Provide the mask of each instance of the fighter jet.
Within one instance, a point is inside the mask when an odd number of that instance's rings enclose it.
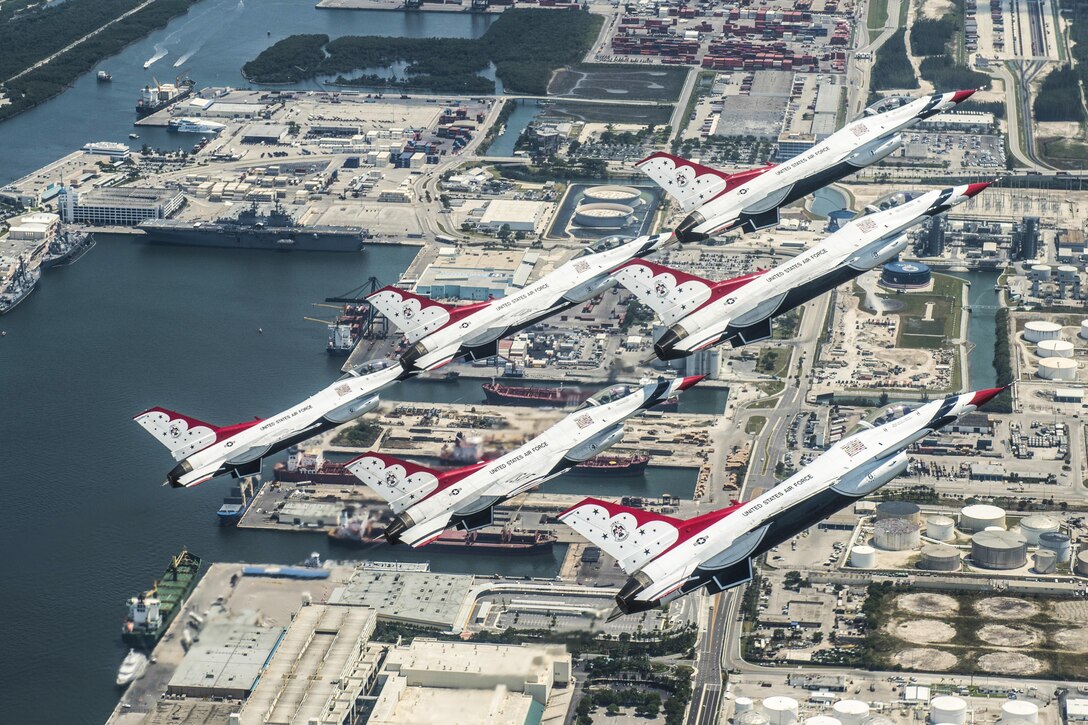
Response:
[[[354,369],[329,386],[293,407],[266,419],[258,419],[223,427],[218,427],[161,407],[154,407],[134,417],[135,421],[165,446],[179,463],[168,473],[166,483],[173,487],[191,487],[228,472],[234,477],[259,474],[264,458],[373,410],[379,403],[378,391],[397,381],[403,374],[401,367],[392,361],[381,360],[368,362]]]
[[[863,117],[848,124],[812,148],[785,162],[729,174],[665,153],[656,153],[636,164],[671,196],[688,215],[674,231],[681,242],[701,241],[737,227],[748,232],[777,225],[780,208],[884,158],[899,148],[903,142],[901,133],[924,119],[953,108],[973,94],[974,90],[961,90],[917,99],[889,109],[902,99],[887,99],[869,108]]]
[[[438,368],[460,357],[483,359],[497,354],[498,341],[557,313],[595,297],[615,284],[615,279],[610,273],[618,266],[632,259],[643,257],[675,241],[671,234],[633,239],[610,237],[600,242],[528,286],[502,298],[458,306],[449,305],[389,285],[366,298],[404,334],[410,347],[400,360],[404,369],[413,374]]]
[[[450,471],[440,472],[381,453],[367,453],[346,464],[348,470],[387,501],[396,517],[384,533],[390,543],[406,542],[415,548],[426,545],[448,528],[455,527],[471,530],[492,524],[494,505],[518,495],[601,453],[622,439],[626,420],[663,402],[697,383],[702,376],[648,382],[640,386],[616,385],[603,390],[587,400],[576,410],[538,436],[502,457]]]
[[[612,556],[630,577],[617,596],[617,616],[650,610],[704,587],[713,594],[747,583],[752,577],[752,560],[821,520],[878,489],[908,469],[907,447],[986,403],[1007,388],[997,388],[968,393],[930,402],[912,411],[902,406],[890,410],[881,423],[843,439],[799,472],[754,499],[685,520],[587,497],[558,517],[590,542]]]
[[[930,191],[895,206],[855,219],[803,253],[774,268],[715,283],[647,260],[632,261],[617,271],[616,279],[642,302],[652,308],[669,329],[654,343],[655,354],[663,360],[678,359],[727,340],[735,347],[770,338],[772,319],[895,257],[908,245],[907,229],[932,216],[938,215],[980,193],[989,183],[977,183]]]

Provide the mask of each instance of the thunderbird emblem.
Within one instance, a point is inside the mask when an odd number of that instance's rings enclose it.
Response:
[[[388,486],[393,487],[396,485],[398,478],[394,472],[387,472],[385,477],[385,481]]]
[[[668,286],[662,281],[660,281],[655,284],[655,292],[658,297],[665,297],[668,293]]]
[[[182,430],[179,424],[175,423],[169,427],[169,433],[172,438],[178,438],[181,434]]]
[[[414,316],[414,312],[411,307],[406,305],[402,310],[402,314],[405,319],[410,319]]]
[[[611,532],[614,539],[618,541],[622,541],[627,539],[629,534],[628,530],[622,523],[616,522],[611,525]]]

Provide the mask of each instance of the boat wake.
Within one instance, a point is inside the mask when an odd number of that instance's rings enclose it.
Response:
[[[169,53],[163,45],[157,44],[154,47],[155,53],[145,62],[143,67],[146,69],[166,56]]]
[[[173,65],[176,69],[186,62],[199,50],[199,46],[191,50],[179,58]]]

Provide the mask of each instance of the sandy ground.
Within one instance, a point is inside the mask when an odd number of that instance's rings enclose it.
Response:
[[[939,642],[946,642],[956,637],[956,629],[947,623],[933,619],[913,619],[890,622],[885,629],[894,636],[906,642],[930,643]]]
[[[997,652],[981,656],[978,660],[979,669],[989,672],[1001,673],[1007,675],[1029,675],[1037,673],[1044,669],[1043,663],[1029,656],[1017,653]]]
[[[1088,623],[1088,601],[1065,601],[1054,603],[1051,608],[1056,619],[1071,622],[1084,623]]]
[[[1052,635],[1052,639],[1060,648],[1076,652],[1088,652],[1088,628],[1078,628],[1059,631]]]
[[[909,648],[898,652],[893,655],[892,660],[897,665],[910,669],[930,671],[946,671],[955,666],[958,660],[953,654],[941,650],[926,648]]]
[[[1038,135],[1042,137],[1057,137],[1078,138],[1082,137],[1080,125],[1074,122],[1042,122],[1036,124],[1038,131]]]
[[[947,595],[930,593],[903,594],[896,599],[896,605],[899,609],[917,614],[934,615],[945,615],[958,613],[959,605],[955,599]]]
[[[926,2],[914,3],[912,10],[916,10],[920,4],[922,17],[930,19],[938,19],[944,15],[952,12],[953,4],[950,0],[927,0]]]
[[[1022,647],[1035,644],[1042,640],[1042,633],[1035,629],[1021,626],[998,625],[991,624],[983,626],[978,632],[979,639],[990,644],[1005,647]]]
[[[1038,614],[1040,610],[1038,606],[1026,600],[1010,597],[995,597],[979,601],[974,608],[982,615],[987,618],[1007,620],[1012,619],[1024,619]]]

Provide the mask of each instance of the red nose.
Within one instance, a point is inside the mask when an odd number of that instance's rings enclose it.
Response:
[[[694,376],[683,377],[678,388],[681,392],[695,385],[706,377],[705,375],[698,375]]]
[[[970,402],[973,405],[977,408],[983,405],[996,396],[1011,387],[1011,385],[1005,387],[979,390],[975,392]]]
[[[973,183],[968,185],[965,194],[968,197],[973,197],[990,186],[992,182],[982,182],[978,183]]]
[[[954,93],[953,96],[952,101],[957,104],[965,100],[975,93],[975,89],[970,89],[968,90],[961,90]]]

